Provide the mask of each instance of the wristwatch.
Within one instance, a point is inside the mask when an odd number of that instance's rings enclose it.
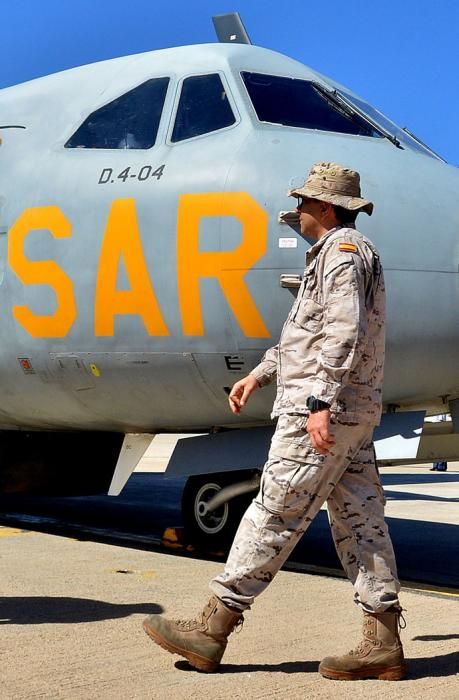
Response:
[[[306,401],[306,406],[312,413],[330,408],[330,404],[319,399],[313,396],[309,396]]]

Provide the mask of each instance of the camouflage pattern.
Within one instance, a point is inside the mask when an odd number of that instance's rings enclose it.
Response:
[[[384,497],[375,462],[371,426],[348,421],[341,412],[332,419],[331,431],[336,442],[329,454],[323,456],[314,449],[306,430],[307,416],[282,414],[279,419],[263,474],[259,493],[247,510],[238,529],[224,572],[209,584],[213,592],[224,603],[243,611],[266,588],[326,501],[335,545],[343,567],[355,588],[355,600],[366,612],[379,613],[398,603],[399,586],[393,549],[384,518]]]
[[[360,182],[360,177],[359,173],[344,167],[336,163],[319,161],[314,163],[302,187],[290,190],[287,195],[295,197],[305,196],[327,202],[354,211],[362,211],[371,216],[374,207],[373,203],[361,197]]]
[[[398,604],[399,585],[391,540],[384,519],[384,496],[376,466],[372,435],[374,425],[380,423],[384,354],[385,296],[383,274],[378,254],[372,243],[351,226],[338,226],[321,237],[307,253],[305,275],[297,298],[285,323],[278,345],[268,350],[261,362],[252,372],[261,386],[270,383],[277,376],[278,391],[273,410],[278,422],[262,477],[259,493],[247,510],[236,535],[224,572],[211,582],[211,590],[226,604],[243,611],[266,588],[326,501],[335,545],[343,567],[354,586],[356,602],[368,613],[381,613]],[[305,402],[310,395],[331,404],[331,432],[336,442],[325,457],[314,449],[307,431],[308,412]]]
[[[296,300],[283,327],[279,343],[266,352],[260,364],[251,372],[262,387],[277,378],[277,395],[272,414],[273,418],[282,414],[307,414],[305,399],[311,395],[329,403],[334,414],[341,413],[349,420],[372,426],[379,424],[381,413],[385,336],[385,294],[383,273],[378,253],[372,243],[349,224],[332,229],[316,242],[307,253],[305,274]]]

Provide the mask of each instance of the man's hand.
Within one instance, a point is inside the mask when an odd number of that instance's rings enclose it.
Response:
[[[310,414],[307,421],[306,429],[311,439],[312,446],[319,452],[324,455],[328,454],[335,441],[329,431],[330,423],[330,410],[324,409]]]
[[[250,374],[234,384],[228,398],[231,410],[235,414],[239,414],[251,395],[259,386],[257,381],[253,375]]]

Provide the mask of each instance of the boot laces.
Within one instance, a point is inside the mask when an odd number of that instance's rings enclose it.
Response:
[[[204,621],[207,613],[210,613],[211,607],[209,602],[204,609],[198,617],[199,618],[185,619],[180,618],[174,621],[176,625],[185,631],[189,631],[198,628],[202,629],[205,625]]]
[[[408,611],[399,604],[395,606],[394,607],[394,613],[396,614],[397,618],[398,628],[398,632],[405,629],[407,625],[403,612],[404,612]]]
[[[370,616],[365,616],[363,623],[363,637],[354,649],[350,650],[349,655],[352,656],[358,656],[364,653],[368,647],[368,645],[375,646],[377,645],[377,640],[373,639],[370,635],[373,622]]]
[[[406,609],[400,608],[398,612],[398,623],[399,631],[405,629],[407,625],[403,612],[406,612]]]
[[[362,654],[366,651],[368,644],[375,646],[375,643],[367,638],[363,638],[354,649],[350,650],[349,653],[350,656],[358,656]]]
[[[177,619],[176,621],[175,619],[175,624],[183,630],[188,631],[196,627],[200,624],[198,620],[194,619]]]
[[[369,644],[373,646],[377,646],[380,644],[379,640],[371,638],[368,634],[372,624],[371,618],[369,616],[364,618],[363,631],[363,638],[354,649],[349,652],[349,656],[358,656],[364,652]],[[407,624],[403,614],[407,610],[401,607],[398,607],[396,612],[399,631],[405,629]]]

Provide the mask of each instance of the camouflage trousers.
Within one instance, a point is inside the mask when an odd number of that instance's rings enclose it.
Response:
[[[336,442],[329,454],[322,456],[313,448],[305,428],[308,417],[296,415],[280,415],[262,476],[260,491],[247,510],[237,532],[223,573],[211,581],[210,588],[223,602],[242,610],[248,608],[256,597],[268,586],[326,500],[333,539],[344,570],[354,586],[356,602],[367,612],[381,612],[397,603],[399,589],[394,553],[384,516],[385,500],[376,465],[372,438],[373,428],[367,425],[357,425],[337,416],[332,421],[331,431]]]

